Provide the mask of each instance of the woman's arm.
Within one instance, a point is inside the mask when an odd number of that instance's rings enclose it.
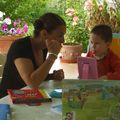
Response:
[[[47,40],[46,43],[47,48],[50,54],[49,54],[47,58],[42,65],[40,65],[38,69],[34,70],[34,68],[31,60],[24,58],[19,58],[15,59],[15,65],[21,77],[27,85],[31,87],[32,88],[38,88],[38,87],[42,81],[44,81],[48,74],[50,69],[52,66],[54,62],[57,57],[56,55],[58,54],[61,48],[61,44],[58,41],[54,40]]]
[[[31,87],[32,88],[37,88],[44,79],[45,81],[45,79],[48,74],[50,69],[54,62],[56,58],[56,57],[50,54],[43,64],[37,69],[35,71],[31,60],[24,58],[19,58],[15,59],[15,64],[18,71],[21,77],[27,85]]]

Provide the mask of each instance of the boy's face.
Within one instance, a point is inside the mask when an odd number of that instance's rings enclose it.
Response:
[[[101,57],[106,54],[110,44],[110,42],[105,42],[100,36],[93,33],[90,35],[90,37],[91,47],[93,52],[95,55],[96,56]]]

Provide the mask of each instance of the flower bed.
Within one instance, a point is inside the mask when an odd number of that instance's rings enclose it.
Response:
[[[27,23],[19,18],[13,21],[10,17],[5,17],[4,19],[5,13],[1,11],[0,12],[0,52],[1,54],[5,54],[7,53],[9,48],[13,41],[24,36],[28,31],[28,27]]]
[[[0,11],[0,35],[17,35],[26,34],[28,31],[28,27],[27,23],[19,18],[13,21],[10,17],[8,17],[4,18],[5,13],[4,13]]]

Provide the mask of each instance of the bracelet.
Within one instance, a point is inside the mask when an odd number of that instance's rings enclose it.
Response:
[[[57,58],[58,55],[54,53],[49,52],[49,53],[47,54],[52,55]]]

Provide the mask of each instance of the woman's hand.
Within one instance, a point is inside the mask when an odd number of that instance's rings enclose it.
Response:
[[[59,53],[62,46],[57,40],[46,40],[46,44],[48,51],[48,52],[53,53],[57,55],[59,54],[57,53]]]
[[[61,70],[54,70],[53,73],[53,79],[56,80],[63,80],[64,78],[64,73],[63,69],[59,69]]]

